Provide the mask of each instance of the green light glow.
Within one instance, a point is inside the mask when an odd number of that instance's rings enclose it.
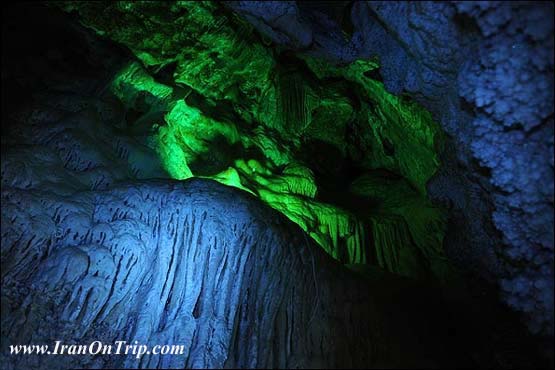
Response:
[[[372,108],[365,110],[367,121],[372,131],[369,144],[373,149],[369,160],[374,168],[385,168],[401,174],[407,178],[422,194],[426,194],[425,185],[436,171],[440,163],[438,154],[441,150],[442,140],[442,132],[439,124],[434,121],[430,113],[415,103],[389,93],[381,82],[368,78],[365,74],[380,67],[374,60],[356,61],[343,68],[337,68],[317,59],[307,57],[303,58],[319,78],[332,77],[342,77],[360,87],[364,93],[364,97],[371,103]],[[386,155],[382,145],[383,137],[395,144],[395,155]]]
[[[173,106],[170,112],[165,115],[164,119],[167,125],[160,127],[158,135],[158,144],[159,152],[168,171],[172,177],[179,179],[185,179],[193,176],[188,164],[193,162],[199,155],[209,152],[211,148],[209,143],[218,137],[223,137],[230,144],[236,143],[239,139],[239,135],[234,125],[227,125],[213,120],[203,115],[198,109],[188,106],[183,100],[179,100]]]
[[[173,89],[165,85],[156,82],[144,69],[139,62],[132,62],[117,73],[110,86],[111,91],[129,108],[136,107],[141,103],[139,101],[142,97],[144,100],[143,104],[149,108],[161,110],[165,110],[173,103],[172,99]]]
[[[434,207],[426,197],[425,185],[438,168],[442,137],[441,131],[428,112],[415,103],[388,93],[382,83],[367,77],[368,72],[378,68],[376,61],[357,61],[345,67],[336,67],[308,56],[281,66],[275,51],[262,45],[249,25],[215,3],[199,2],[179,2],[172,4],[153,2],[127,2],[104,5],[84,2],[63,4],[65,10],[77,9],[83,23],[106,36],[129,47],[140,61],[129,64],[115,76],[110,89],[127,107],[145,112],[163,112],[150,122],[157,128],[149,140],[169,175],[176,179],[204,177],[250,192],[297,224],[333,257],[344,263],[370,263],[407,276],[424,277],[429,269],[440,276],[446,271],[442,247],[446,216],[443,210]],[[309,166],[312,161],[325,168],[336,158],[354,163],[365,173],[342,191],[341,198],[363,199],[368,208],[331,204],[319,197],[328,182],[338,181],[338,174],[324,175]],[[175,63],[170,87],[155,80],[156,72]],[[312,143],[319,143],[313,155],[303,155]],[[386,170],[401,177],[394,180],[375,170]],[[303,63],[310,69],[308,74],[299,66]],[[313,156],[325,156],[318,162]]]

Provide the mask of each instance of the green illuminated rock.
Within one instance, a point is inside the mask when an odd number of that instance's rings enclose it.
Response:
[[[408,245],[414,245],[418,251],[410,255],[414,256],[411,261],[405,258],[404,263],[410,262],[414,266],[414,260],[422,257],[429,261],[433,260],[442,264],[443,246],[443,238],[446,228],[446,214],[444,210],[435,206],[428,200],[411,187],[406,181],[389,179],[375,174],[367,174],[354,181],[351,185],[350,191],[359,196],[375,200],[376,204],[371,216],[374,232],[377,237],[375,243],[377,251],[382,250],[385,257],[390,252],[394,257],[381,259],[379,264],[390,266],[393,260],[397,265],[393,268],[387,268],[396,272],[407,271],[399,266],[399,256],[402,249]],[[405,251],[403,256],[408,257],[409,253]]]
[[[143,67],[140,63],[134,62],[119,71],[112,81],[110,88],[115,95],[124,103],[127,108],[142,109],[148,109],[152,108],[160,110],[167,110],[174,101],[173,92],[175,91],[170,87],[159,83],[154,80]]]
[[[363,93],[363,99],[370,103],[362,111],[362,119],[368,123],[370,129],[364,137],[369,149],[365,162],[372,168],[384,168],[401,174],[407,178],[422,194],[426,194],[425,186],[428,180],[433,176],[440,164],[438,154],[442,145],[442,132],[440,126],[432,118],[430,113],[415,103],[393,95],[387,92],[383,84],[366,76],[368,72],[378,68],[378,64],[372,61],[357,61],[344,68],[335,68],[321,61],[311,58],[304,58],[307,63],[319,78],[331,77],[342,77],[354,83]]]
[[[108,3],[82,2],[64,2],[62,6],[66,11],[77,10],[83,24],[96,30],[99,34],[112,39],[128,47],[146,67],[154,72],[174,63],[175,67],[172,78],[176,85],[189,87],[209,99],[231,101],[235,110],[244,120],[251,121],[256,112],[261,97],[270,88],[272,71],[275,63],[270,50],[257,43],[251,26],[213,2],[178,1],[174,3],[158,2],[135,2],[124,1]]]
[[[147,144],[157,152],[168,174],[177,179],[196,177],[210,178],[251,193],[296,223],[334,258],[346,264],[372,264],[402,275],[421,278],[434,274],[442,279],[447,269],[442,248],[446,215],[426,198],[425,185],[439,166],[438,154],[442,140],[440,128],[426,111],[414,103],[388,93],[382,83],[369,78],[367,73],[379,67],[375,61],[358,61],[340,68],[310,57],[284,55],[262,44],[250,25],[218,3],[185,1],[168,4],[163,2],[67,2],[59,5],[67,11],[77,11],[80,21],[100,34],[128,47],[138,58],[114,76],[109,90],[140,118],[126,122],[128,132],[141,132]],[[345,177],[354,170],[356,177]]]

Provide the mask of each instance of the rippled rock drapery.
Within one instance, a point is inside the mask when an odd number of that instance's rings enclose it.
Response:
[[[13,188],[3,190],[3,204],[31,211],[42,219],[56,220],[42,226],[16,212],[11,212],[12,219],[3,221],[3,237],[9,232],[15,242],[4,239],[2,336],[14,344],[29,340],[39,344],[55,338],[66,343],[81,343],[96,339],[111,344],[117,339],[149,344],[185,344],[185,354],[181,356],[144,356],[139,360],[132,356],[82,356],[4,357],[5,362],[28,368],[47,368],[114,366],[137,367],[225,367],[394,366],[439,366],[444,359],[435,342],[419,343],[430,332],[418,333],[403,325],[406,313],[393,314],[388,301],[403,291],[401,282],[382,291],[335,262],[306,238],[293,224],[256,201],[252,196],[207,180],[172,182],[158,180],[120,185],[107,191],[74,193],[70,202],[62,203],[63,197],[46,197]],[[403,294],[409,294],[410,283]],[[415,314],[413,320],[423,320]]]
[[[458,342],[445,340],[450,321],[441,301],[441,292],[404,279],[362,266],[353,266],[358,276],[331,258],[295,225],[247,193],[206,180],[169,181],[157,154],[144,140],[145,130],[125,130],[125,122],[131,110],[105,92],[113,76],[90,78],[119,70],[126,53],[103,44],[94,46],[113,58],[88,54],[97,41],[84,31],[67,26],[60,14],[39,8],[34,16],[62,27],[42,37],[62,41],[43,58],[33,54],[7,60],[6,85],[33,92],[21,104],[10,106],[2,131],[2,261],[1,360],[3,368],[134,367],[182,367],[442,366]],[[69,344],[87,344],[98,339],[109,344],[118,339],[149,344],[185,344],[186,354],[182,356],[146,356],[138,360],[131,356],[9,356],[9,344],[53,344],[54,339]],[[292,177],[303,175],[303,167],[290,166],[283,174]],[[79,64],[63,64],[72,57],[79,56]],[[30,33],[28,42],[41,37]],[[63,40],[67,33],[76,39]]]
[[[151,150],[110,127],[119,116],[118,104],[69,91],[64,95],[48,92],[19,112],[21,123],[5,138],[2,156],[2,361],[6,368],[131,367],[165,368],[359,366],[440,366],[449,360],[439,348],[457,343],[443,340],[449,321],[441,303],[440,293],[404,279],[355,265],[369,280],[348,271],[307,238],[298,227],[245,192],[207,180],[176,181],[167,179],[145,180],[141,178],[160,176],[161,166]],[[86,344],[98,339],[106,344],[121,340],[150,344],[184,344],[187,352],[181,356],[57,356],[8,356],[8,344],[52,344],[54,339],[69,344]],[[141,152],[151,160],[136,160],[135,152]]]
[[[456,275],[445,257],[442,244],[446,220],[442,207],[430,204],[426,196],[425,184],[438,168],[443,137],[439,126],[425,109],[413,102],[387,93],[382,84],[371,77],[378,65],[370,60],[357,61],[344,70],[315,59],[304,59],[269,47],[250,25],[220,4],[207,2],[159,3],[114,3],[107,7],[97,3],[63,2],[60,6],[98,34],[128,47],[138,59],[120,70],[106,89],[118,97],[130,113],[125,130],[140,136],[159,156],[164,168],[172,178],[208,177],[252,193],[297,224],[328,253],[341,262],[374,264],[403,275],[416,277],[423,271],[448,284]],[[349,183],[369,171],[383,184],[392,176],[411,185],[397,187],[408,199],[416,195],[410,187],[416,187],[427,211],[409,210],[393,202],[389,208],[371,205],[379,201],[366,195],[377,193],[370,188],[356,195],[349,192]],[[375,218],[389,218],[387,232],[376,222]],[[388,248],[375,245],[374,240],[387,240]],[[337,194],[325,199],[325,193]],[[398,250],[406,251],[400,259]],[[381,237],[382,231],[391,235]]]
[[[522,8],[495,44],[482,43],[473,19],[495,39],[504,8],[437,4],[352,3],[347,11],[341,3],[245,2],[227,4],[266,34],[262,36],[228,9],[216,3],[64,3],[68,16],[42,6],[31,19],[28,7],[3,30],[28,29],[28,40],[14,41],[2,61],[3,110],[2,139],[2,355],[8,344],[48,342],[59,336],[73,343],[123,339],[156,342],[184,341],[189,356],[130,358],[4,357],[12,368],[139,366],[435,366],[535,367],[535,355],[526,355],[527,336],[517,326],[488,311],[487,296],[472,308],[456,284],[443,248],[458,265],[486,276],[519,278],[508,286],[509,303],[530,313],[532,328],[549,329],[549,243],[537,256],[513,233],[529,264],[503,265],[493,252],[500,239],[488,217],[500,198],[485,195],[507,170],[489,173],[477,166],[464,140],[475,142],[476,149],[493,159],[505,136],[520,131],[518,124],[494,136],[489,130],[473,132],[471,120],[460,120],[457,102],[459,92],[472,101],[474,92],[483,92],[480,102],[498,91],[494,74],[486,73],[492,92],[472,88],[481,81],[481,70],[467,80],[461,72],[460,92],[453,85],[460,61],[453,40],[473,29],[461,43],[475,47],[484,66],[497,61],[497,49],[530,19],[544,19]],[[513,53],[526,56],[532,38],[542,51],[549,42],[539,21]],[[546,147],[535,140],[550,130],[549,119],[531,130],[528,138],[537,144],[531,163],[544,156]],[[541,193],[525,170],[520,173],[531,205]],[[549,78],[549,68],[533,65],[525,92],[537,84],[545,98],[545,85],[535,83],[539,68]],[[435,114],[448,134],[446,139],[431,115],[403,93],[403,89]],[[210,178],[245,192],[223,187],[208,180],[177,182],[166,179],[191,177]],[[543,234],[549,215],[525,232]],[[547,113],[548,106],[531,99],[529,110]],[[486,104],[484,117],[494,113],[499,120],[503,111]],[[426,194],[451,206],[449,214]],[[66,30],[71,18],[94,28],[88,31],[75,22]],[[339,263],[351,264],[360,276],[348,272]],[[39,22],[42,33],[34,33],[30,24]],[[444,306],[441,296],[451,296],[451,307]],[[232,260],[244,268],[227,271]],[[507,198],[520,207],[522,197]],[[344,44],[344,36],[353,35],[351,44]],[[342,36],[332,31],[342,24]],[[62,29],[49,36],[51,27]],[[433,288],[440,280],[443,291]],[[450,231],[445,233],[447,213]]]
[[[347,2],[282,2],[270,5],[230,0],[227,5],[253,24],[261,33],[283,47],[327,59],[342,65],[361,58],[379,57],[381,77],[387,89],[396,94],[407,93],[433,112],[449,136],[441,168],[428,186],[431,196],[450,205],[452,217],[446,243],[447,252],[460,269],[498,284],[507,303],[527,315],[529,327],[533,332],[553,336],[554,245],[553,222],[553,137],[554,43],[553,4],[544,2],[393,2],[389,1]]]

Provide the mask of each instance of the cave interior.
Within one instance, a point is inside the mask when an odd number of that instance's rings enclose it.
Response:
[[[2,8],[1,277],[1,361],[5,369],[128,368],[352,368],[553,368],[553,186],[553,5],[549,2],[360,2],[356,1],[198,2],[60,2],[14,2]],[[183,344],[183,354],[46,356],[10,353],[12,345],[53,344],[56,339],[68,344],[110,343]]]

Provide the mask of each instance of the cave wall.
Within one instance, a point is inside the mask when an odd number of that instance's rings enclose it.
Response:
[[[281,2],[268,5],[261,2],[226,2],[229,6],[248,20],[264,35],[283,47],[324,58],[340,65],[361,58],[379,57],[381,78],[389,91],[396,94],[407,93],[430,110],[442,125],[448,136],[442,167],[428,185],[431,197],[451,207],[451,224],[445,245],[448,254],[462,270],[498,283],[506,302],[527,316],[531,331],[553,335],[553,64],[553,5],[548,3],[448,2],[336,2],[337,9],[324,5],[311,5],[307,2]],[[350,22],[339,22],[341,14],[350,14]]]
[[[297,226],[250,194],[203,178],[185,181],[169,180],[156,153],[135,136],[121,132],[124,108],[121,102],[99,94],[107,85],[106,80],[85,77],[117,68],[127,54],[109,44],[93,45],[114,55],[105,65],[84,63],[90,44],[80,29],[70,50],[63,41],[52,58],[67,58],[66,52],[82,55],[81,68],[70,70],[56,63],[47,76],[42,73],[51,61],[48,57],[37,60],[37,49],[17,58],[24,62],[7,70],[5,86],[26,88],[34,92],[22,105],[10,106],[2,137],[2,317],[2,368],[49,369],[115,367],[179,368],[352,366],[357,367],[442,367],[459,356],[455,351],[463,341],[446,339],[452,320],[439,291],[403,278],[358,265],[356,274],[330,257]],[[184,344],[185,353],[171,356],[10,356],[10,344],[52,344],[53,339],[73,344],[121,340],[146,344]],[[42,37],[56,37],[77,31],[60,20],[61,14],[38,8],[36,16],[51,15],[50,21],[66,25]],[[471,363],[464,353],[458,364]],[[36,72],[26,68],[35,64]]]
[[[127,126],[145,116],[157,119],[170,90],[139,70],[131,52],[98,37],[55,9],[36,4],[15,5],[3,23],[3,35],[10,34],[3,46],[2,178],[1,257],[1,364],[5,369],[38,369],[118,367],[178,368],[187,367],[384,367],[440,367],[461,356],[460,364],[473,363],[466,353],[456,353],[464,339],[445,340],[454,321],[439,289],[367,266],[355,265],[356,274],[331,257],[296,225],[249,193],[205,179],[171,180],[159,153],[148,144],[150,125]],[[52,344],[55,339],[69,344],[112,343],[116,340],[146,344],[184,344],[185,354],[172,356],[69,356],[11,355],[8,346],[22,344]],[[147,95],[126,85],[125,75],[143,76],[132,81],[156,94]],[[282,172],[289,177],[307,177],[302,166],[291,166]],[[425,200],[411,187],[416,202]],[[37,35],[30,23],[44,31]],[[328,207],[332,217],[337,209]],[[212,122],[202,115],[199,119]]]
[[[186,350],[181,354],[169,356],[9,356],[3,347],[3,363],[10,368],[124,367],[143,368],[303,367],[428,366],[436,367],[446,363],[448,348],[416,320],[438,320],[442,313],[429,308],[440,301],[431,296],[421,311],[414,307],[410,326],[405,326],[406,313],[390,309],[395,304],[413,304],[410,290],[427,294],[421,287],[387,276],[369,283],[334,261],[282,216],[261,204],[252,196],[208,180],[193,179],[183,183],[164,180],[122,183],[105,191],[83,191],[66,198],[37,190],[12,188],[4,193],[5,211],[18,224],[16,239],[25,239],[25,249],[18,243],[3,243],[17,251],[5,249],[3,265],[3,310],[2,337],[13,343],[50,343],[53,337],[66,343],[88,343],[96,340],[112,344],[117,340],[152,345],[163,343],[182,344]],[[59,220],[58,225],[38,222],[47,219]],[[347,311],[350,319],[342,320]],[[23,215],[26,210],[34,216]]]
[[[439,167],[439,149],[444,141],[440,127],[426,110],[412,101],[389,94],[382,83],[371,77],[378,65],[370,60],[353,62],[348,68],[339,68],[312,57],[302,57],[270,47],[250,25],[228,9],[216,3],[115,3],[107,8],[97,3],[66,3],[60,5],[101,36],[126,46],[142,63],[133,62],[118,72],[107,90],[116,95],[127,109],[136,112],[138,119],[127,119],[124,129],[131,134],[142,137],[145,144],[157,152],[165,169],[172,178],[209,177],[252,193],[299,225],[332,256],[342,262],[376,264],[390,271],[410,276],[431,275],[444,282],[452,280],[455,274],[444,255],[442,243],[446,221],[445,211],[427,200],[426,183]],[[376,190],[366,189],[354,195],[349,189],[350,182],[371,171],[375,181],[358,183],[376,187],[389,182],[379,171],[390,173],[410,185],[396,187],[406,197],[406,202],[382,202]]]
[[[336,2],[337,9],[300,2],[228,2],[227,6],[259,29],[261,36],[238,20],[232,25],[213,21],[231,16],[216,5],[173,7],[170,12],[149,3],[137,9],[120,2],[117,17],[106,17],[92,32],[79,28],[77,18],[90,27],[99,9],[111,15],[115,8],[100,6],[90,13],[70,13],[74,24],[50,8],[48,27],[61,27],[58,33],[42,35],[44,44],[59,38],[58,52],[28,49],[25,42],[11,42],[7,55],[30,55],[3,59],[3,103],[11,107],[2,122],[2,338],[4,354],[6,339],[26,341],[51,338],[56,331],[75,341],[98,337],[109,339],[124,331],[130,340],[139,332],[145,340],[190,338],[189,357],[161,360],[156,358],[58,363],[54,360],[29,359],[28,367],[79,366],[304,366],[312,365],[393,366],[444,366],[438,345],[455,346],[481,364],[535,366],[532,357],[520,358],[511,341],[500,355],[497,341],[488,355],[466,347],[469,338],[490,351],[478,325],[458,316],[443,320],[448,309],[435,301],[443,294],[380,272],[364,279],[351,274],[321,251],[344,263],[369,262],[395,273],[419,279],[444,278],[451,267],[444,254],[463,272],[500,284],[505,301],[525,314],[533,333],[553,334],[553,127],[552,114],[553,56],[541,54],[553,49],[552,7],[443,3],[352,3]],[[142,306],[142,290],[168,295],[155,271],[174,271],[174,277],[214,282],[221,272],[216,262],[190,276],[179,270],[165,246],[173,243],[184,265],[192,247],[210,262],[213,249],[240,259],[244,248],[260,252],[266,262],[284,258],[283,269],[261,269],[251,258],[244,273],[226,275],[227,281],[245,278],[237,297],[228,302],[229,313],[207,303],[209,314],[202,314],[197,281],[176,290],[189,305],[179,309],[172,294],[166,302],[180,322],[168,323],[168,313],[153,314]],[[330,171],[341,156],[366,159],[367,171],[376,163],[404,178],[384,178],[376,171],[356,178],[348,187],[356,202],[378,201],[387,212],[360,216],[324,197],[317,171]],[[292,304],[270,303],[275,321],[286,326],[288,312],[298,312],[299,326],[283,330],[296,344],[277,343],[270,354],[257,347],[276,328],[239,307],[267,302],[261,291],[275,290]],[[287,91],[314,90],[303,97],[320,102],[313,113],[291,110],[285,115],[270,79]],[[191,176],[211,178],[253,194],[307,231],[306,240],[295,225],[243,194],[199,179],[178,186],[167,178],[185,179]],[[199,234],[198,243],[177,242],[195,228],[190,221],[206,218],[222,240]],[[246,311],[244,331],[260,331],[261,338],[243,341],[249,335],[214,322],[213,316],[240,317]],[[351,146],[341,139],[343,126],[355,112],[374,130],[350,132]],[[275,64],[292,66],[269,51],[274,47],[282,55],[295,50],[295,69],[301,59],[307,68],[301,72],[281,69],[272,77]],[[445,332],[425,335],[433,321],[452,333],[467,325],[466,339],[444,340]],[[302,157],[307,145],[295,136],[302,133],[327,144]],[[129,31],[137,13],[146,14],[147,27],[137,35]],[[328,166],[308,168],[307,160],[328,150]],[[137,322],[122,322],[124,307],[131,307]],[[372,230],[372,247],[361,242],[362,230]],[[41,45],[40,37],[29,30],[27,45]],[[232,232],[220,226],[231,219],[242,225]],[[407,96],[428,109],[447,135],[437,130],[438,124]],[[275,232],[264,232],[267,220],[276,220]],[[343,341],[333,339],[338,331],[354,333]],[[297,346],[308,352],[307,356],[282,349]],[[227,343],[209,351],[206,345],[222,340]],[[174,22],[176,18],[200,20],[198,24]],[[447,363],[475,364],[464,358]],[[129,274],[138,284],[117,278]],[[399,301],[390,302],[391,285]],[[142,245],[141,252],[129,249],[130,244]],[[65,307],[57,318],[53,305]],[[235,163],[228,158],[249,152]],[[65,40],[63,35],[77,35],[79,40]],[[56,320],[80,325],[57,326]],[[371,143],[361,156],[362,141]],[[86,266],[90,263],[101,268],[97,273]],[[200,209],[187,208],[193,199]],[[221,219],[220,209],[226,209],[228,217]],[[216,334],[207,334],[205,328],[212,326]],[[171,228],[161,231],[160,220]],[[160,256],[154,262],[144,254]],[[243,238],[260,237],[257,243]]]

